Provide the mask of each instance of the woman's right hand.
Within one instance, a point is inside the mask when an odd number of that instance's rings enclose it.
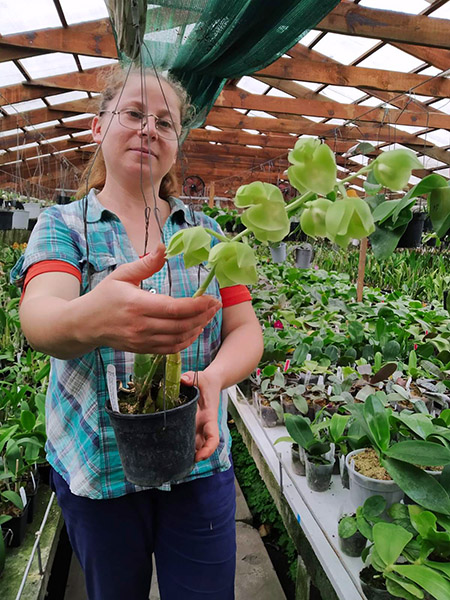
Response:
[[[92,335],[92,343],[96,346],[106,346],[129,352],[168,354],[177,352],[191,345],[220,308],[222,303],[210,296],[203,296],[196,298],[173,298],[165,295],[153,294],[139,288],[140,282],[156,273],[163,267],[165,260],[165,247],[160,243],[154,252],[137,261],[122,265],[109,275],[84,297],[86,304],[83,310],[89,309],[86,316],[90,324],[88,335]]]

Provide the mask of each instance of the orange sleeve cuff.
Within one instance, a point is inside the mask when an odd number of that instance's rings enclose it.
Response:
[[[247,287],[242,285],[229,286],[231,287],[222,288],[220,291],[223,308],[224,308],[248,301],[251,301],[251,295]]]
[[[76,267],[68,262],[57,260],[46,260],[34,264],[27,270],[24,282],[23,291],[24,292],[29,282],[36,276],[44,273],[53,272],[61,272],[68,273],[75,276],[81,284],[81,271]]]

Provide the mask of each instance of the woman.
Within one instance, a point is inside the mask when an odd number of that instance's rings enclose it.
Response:
[[[235,537],[234,524],[234,477],[229,457],[230,443],[221,390],[245,378],[257,364],[262,352],[262,336],[246,288],[239,286],[220,291],[214,279],[205,297],[191,298],[198,285],[199,267],[185,268],[181,256],[170,260],[170,274],[164,258],[164,245],[177,230],[198,224],[219,230],[215,223],[200,213],[194,218],[179,199],[174,198],[174,181],[171,170],[177,158],[178,140],[188,108],[185,94],[179,85],[148,73],[115,71],[102,96],[99,113],[92,121],[93,139],[102,146],[93,165],[88,168],[87,197],[65,206],[55,206],[44,212],[35,228],[24,256],[14,269],[13,276],[24,288],[20,311],[22,329],[33,347],[51,355],[52,367],[46,407],[48,460],[53,468],[52,479],[72,545],[84,571],[90,600],[147,600],[151,578],[151,556],[154,551],[162,600],[228,599],[234,598]],[[201,395],[197,415],[196,466],[183,482],[169,482],[158,489],[142,489],[125,480],[113,432],[104,408],[107,397],[104,366],[115,364],[118,380],[127,381],[133,368],[133,353],[172,353],[183,350],[183,382],[192,386],[196,367]]]

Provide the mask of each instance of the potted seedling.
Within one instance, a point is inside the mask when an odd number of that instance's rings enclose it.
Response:
[[[386,500],[381,496],[372,496],[367,499],[363,505],[357,508],[355,513],[351,514],[343,514],[338,523],[339,546],[343,553],[352,557],[359,557],[366,546],[367,538],[372,542],[371,532],[371,528],[375,522],[379,521],[386,508]]]
[[[334,445],[320,437],[320,431],[327,426],[324,421],[310,424],[309,420],[300,415],[295,415],[287,414],[285,417],[285,425],[291,437],[284,437],[278,438],[275,443],[285,441],[289,441],[296,444],[304,450],[304,460],[307,486],[314,491],[322,492],[327,490],[329,487],[334,464]]]
[[[278,264],[286,262],[287,252],[287,246],[285,242],[280,242],[276,243],[269,244],[269,247],[273,262]]]
[[[295,248],[295,267],[302,269],[307,269],[311,267],[312,261],[314,257],[314,251],[312,245],[308,243],[302,243],[301,245]]]

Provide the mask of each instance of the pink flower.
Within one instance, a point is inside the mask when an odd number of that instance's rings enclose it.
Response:
[[[318,265],[314,265],[314,269],[317,270],[319,269],[319,266]]]
[[[281,321],[280,320],[276,320],[273,325],[274,328],[279,329],[284,329],[284,327]]]
[[[414,344],[414,350],[417,350],[418,346],[417,344]]]

